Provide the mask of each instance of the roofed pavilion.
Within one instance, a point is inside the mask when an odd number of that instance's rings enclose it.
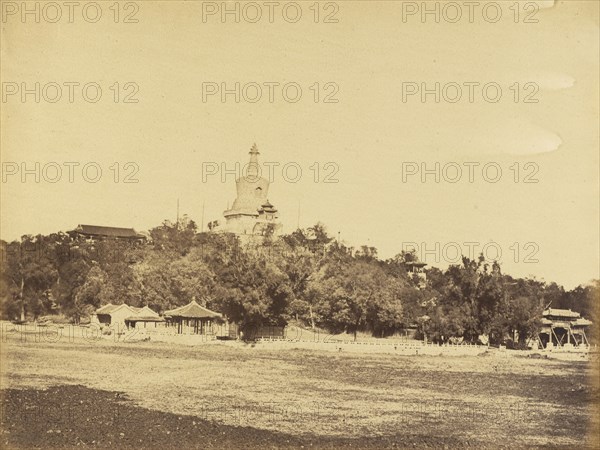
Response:
[[[193,299],[189,304],[171,310],[165,311],[164,315],[166,320],[166,327],[177,327],[177,334],[189,334],[212,335],[217,333],[216,325],[224,322],[223,316],[219,313],[213,311],[200,305]]]

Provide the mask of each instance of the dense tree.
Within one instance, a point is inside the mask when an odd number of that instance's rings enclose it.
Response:
[[[183,256],[187,254],[191,249],[193,245],[197,230],[197,224],[185,215],[174,223],[165,219],[161,226],[153,228],[150,232],[151,239],[156,249],[174,253]]]
[[[402,310],[400,300],[400,284],[387,275],[383,269],[360,258],[349,264],[335,264],[330,267],[322,283],[322,294],[325,300],[321,303],[323,310],[322,316],[326,318],[325,322],[332,330],[352,332],[356,340],[357,332],[362,329],[384,332],[388,329],[400,328],[402,321]]]
[[[104,289],[107,282],[107,274],[95,263],[87,273],[84,283],[79,287],[74,288],[72,303],[68,309],[69,316],[73,318],[76,323],[79,323],[82,317],[91,312],[102,304],[111,303],[112,298],[107,298]]]
[[[287,313],[291,294],[287,276],[282,271],[269,261],[252,254],[239,254],[235,264],[231,264],[224,267],[216,274],[219,284],[215,292],[215,305],[231,320],[237,322],[246,333],[256,327],[271,325],[285,325],[290,318]]]
[[[23,236],[20,242],[3,243],[3,262],[0,277],[0,305],[4,318],[23,319],[61,312],[77,323],[101,305],[126,303],[136,306],[147,305],[160,312],[188,303],[192,299],[223,314],[246,330],[265,325],[284,325],[293,320],[300,324],[333,332],[369,332],[378,337],[390,335],[408,327],[416,327],[418,336],[437,342],[460,341],[474,342],[485,335],[493,345],[513,340],[521,347],[539,331],[541,314],[545,307],[570,308],[598,324],[599,280],[567,291],[561,286],[532,279],[513,278],[503,273],[498,263],[486,264],[482,256],[475,260],[467,258],[443,271],[434,267],[426,269],[427,283],[410,275],[407,269],[418,260],[414,252],[403,252],[383,262],[374,247],[364,246],[354,249],[331,237],[322,223],[278,238],[272,235],[242,240],[230,233],[198,233],[194,222],[185,216],[176,223],[167,221],[150,231],[151,240],[146,245],[122,241],[89,242],[74,235],[56,233],[46,236]],[[594,328],[588,337],[598,338]]]
[[[314,330],[321,317],[317,314],[318,303],[322,297],[320,288],[320,284],[323,276],[322,269],[327,262],[327,249],[332,240],[322,223],[306,230],[299,229],[291,234],[282,237],[283,246],[277,264],[287,274],[292,295],[290,306],[290,311],[295,318],[309,323]]]
[[[503,310],[503,315],[506,319],[505,331],[507,332],[511,339],[516,341],[519,347],[524,348],[528,340],[534,337],[538,334],[541,324],[541,316],[543,309],[542,303],[539,298],[529,297],[506,298]]]
[[[20,320],[25,320],[26,311],[35,317],[43,313],[53,305],[48,305],[49,299],[49,292],[58,279],[58,272],[51,257],[51,249],[46,248],[49,242],[41,236],[24,236],[21,242],[14,242],[5,247],[7,262],[2,264],[2,281],[8,284],[5,289],[6,295],[10,296],[13,304],[18,304],[20,308]]]

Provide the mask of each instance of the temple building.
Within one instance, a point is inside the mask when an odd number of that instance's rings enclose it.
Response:
[[[539,340],[543,348],[563,347],[568,348],[581,345],[588,346],[589,344],[585,331],[586,328],[593,324],[592,322],[582,317],[578,312],[562,309],[549,308],[543,311],[542,320],[542,327],[539,334]]]
[[[404,263],[407,269],[408,275],[412,277],[417,277],[418,281],[418,287],[421,289],[425,288],[426,284],[426,279],[427,281],[426,274],[423,268],[428,264],[416,261],[408,261]]]
[[[282,226],[278,221],[278,210],[268,201],[269,180],[261,176],[258,160],[259,151],[255,143],[249,152],[250,160],[246,167],[248,169],[236,181],[237,196],[231,208],[224,211],[225,224],[213,223],[209,225],[210,229],[219,232],[229,232],[241,236],[272,236],[280,234]]]
[[[123,240],[133,242],[144,242],[147,240],[147,236],[141,233],[136,232],[133,228],[125,228],[91,225],[85,225],[79,224],[75,229],[69,232],[72,238],[77,239],[82,239],[88,241],[119,240]]]

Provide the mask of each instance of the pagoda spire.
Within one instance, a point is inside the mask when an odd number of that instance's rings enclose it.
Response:
[[[259,169],[258,160],[257,156],[260,154],[256,145],[256,143],[254,143],[249,153],[250,155],[250,161],[248,165],[247,175],[246,175],[249,180],[257,180],[259,177]]]

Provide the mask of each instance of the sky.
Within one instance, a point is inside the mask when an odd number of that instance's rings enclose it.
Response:
[[[235,163],[246,164],[251,146],[257,143],[260,163],[273,163],[269,200],[278,208],[285,233],[321,222],[347,245],[376,247],[383,259],[413,247],[424,262],[444,269],[460,253],[471,256],[483,250],[490,261],[498,256],[505,273],[563,283],[568,289],[599,277],[599,3],[591,1],[521,2],[500,2],[500,13],[486,2],[471,14],[463,1],[453,10],[443,2],[429,2],[441,12],[422,16],[421,2],[358,1],[278,3],[271,18],[265,2],[228,4],[241,13],[221,16],[221,2],[144,1],[121,4],[116,17],[113,2],[98,2],[101,14],[86,2],[70,16],[66,5],[58,11],[40,6],[39,23],[33,13],[22,17],[19,2],[2,5],[1,66],[2,240],[14,240],[25,234],[49,233],[85,224],[130,227],[142,232],[176,217],[178,208],[200,224],[219,219],[235,198]]]

